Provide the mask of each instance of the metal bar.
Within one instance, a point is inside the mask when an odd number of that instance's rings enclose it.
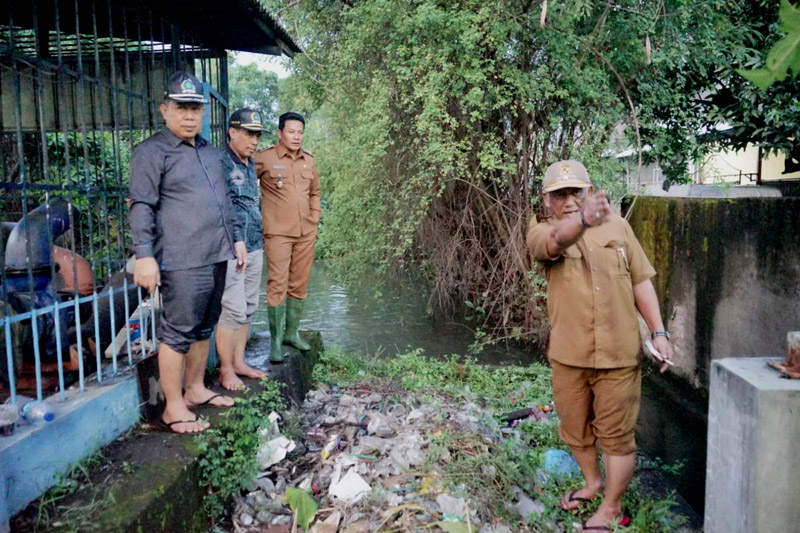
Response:
[[[66,86],[65,79],[66,74],[61,67],[64,65],[64,53],[60,23],[60,13],[58,7],[58,0],[54,0],[54,20],[57,54],[57,62],[58,86],[59,92]],[[70,149],[65,106],[58,107],[58,114],[60,119],[61,133],[64,150],[64,180],[68,186],[72,181]],[[82,393],[85,389],[85,374],[83,354],[82,333],[80,326],[82,322],[78,298],[74,299],[77,340],[78,351],[81,355],[78,359],[79,389]],[[70,238],[70,249],[74,262],[75,254],[75,219],[72,209],[70,208],[69,215],[71,231]],[[70,207],[74,203],[71,188],[67,187],[67,196]],[[59,98],[54,98],[54,103],[56,106]],[[75,288],[78,280],[74,278]]]
[[[42,168],[46,184],[50,183],[50,178],[47,137],[44,125],[45,117],[43,108],[42,79],[42,70],[37,68],[35,83],[35,97],[41,145]],[[56,308],[53,313],[56,342],[56,357],[60,399],[64,400],[65,396],[64,392],[65,384],[62,349],[61,326],[61,315]],[[41,57],[50,53],[43,50],[42,46],[46,47],[50,46],[46,35],[43,39],[40,33],[38,10],[38,0],[33,0],[32,9],[36,47],[36,56]],[[48,246],[52,252],[54,243],[50,224],[47,225]],[[55,261],[51,258],[50,268],[52,281],[56,275]],[[50,198],[50,193],[45,193],[46,203],[49,212]]]
[[[133,360],[131,342],[130,321],[129,317],[131,316],[129,301],[127,274],[127,264],[124,268],[126,273],[123,277],[123,284],[124,312],[125,322],[124,326],[126,333],[126,340],[128,363],[131,367],[133,364]]]
[[[137,295],[139,304],[138,308],[139,312],[139,320],[141,335],[141,342],[143,357],[146,349],[146,342],[147,332],[145,326],[143,307],[142,288],[137,286]]]
[[[86,193],[87,197],[92,193],[99,193],[103,192],[101,187],[85,185],[76,185],[72,186],[68,185],[43,184],[27,183],[20,183],[0,182],[0,189],[25,191],[30,190],[62,192],[68,191]],[[120,186],[118,187],[109,187],[108,190],[115,193],[126,193],[127,187]]]
[[[78,103],[77,108],[78,125],[81,133],[80,137],[83,150],[82,177],[84,181],[89,181],[89,164],[90,156],[87,139],[87,127],[85,114],[86,102],[84,83],[79,78],[77,86]],[[97,292],[96,281],[93,275],[92,284],[92,289],[94,297],[93,304],[93,309],[95,328],[95,348],[97,363],[96,376],[98,383],[102,383],[103,378],[100,352],[99,321],[97,303]],[[87,202],[86,214],[89,234],[88,241],[90,259],[89,260],[92,270],[96,271],[96,257],[94,249],[94,231],[93,214],[90,202]],[[74,0],[74,8],[77,55],[77,68],[79,73],[83,74],[83,50],[80,37],[80,16],[78,0]],[[77,271],[74,271],[76,280],[77,287]]]
[[[6,320],[5,321],[5,338],[6,358],[8,367],[8,375],[10,395],[11,402],[15,404],[16,402],[16,385],[14,365],[12,341],[11,340],[11,322]]]
[[[49,313],[72,306],[83,303],[94,302],[96,298],[94,293],[85,296],[79,297],[75,299],[62,302],[58,302],[47,306],[18,314],[11,317],[7,317],[3,320],[10,324],[21,322],[36,316]],[[97,294],[98,298],[110,295],[108,290]]]
[[[20,177],[20,182],[25,183],[27,180],[22,129],[22,119],[21,92],[18,63],[12,57],[13,77],[13,86],[17,152]],[[31,305],[35,305],[36,300],[34,289],[33,271],[31,261],[32,254],[30,232],[30,225],[25,225],[26,237],[26,263],[28,282],[28,289]],[[39,346],[37,334],[38,330],[35,318],[32,318],[33,343],[35,363],[37,398],[41,399],[41,383]],[[15,33],[12,10],[10,4],[8,9],[9,25],[9,44],[12,52],[15,48]],[[28,216],[28,198],[23,193],[22,204],[23,219]],[[15,371],[12,365],[8,372]]]
[[[150,319],[152,330],[153,353],[158,351],[158,343],[156,331],[155,316],[156,296],[159,300],[159,308],[161,308],[160,301],[161,296],[159,290],[155,294],[151,295],[150,300]]]

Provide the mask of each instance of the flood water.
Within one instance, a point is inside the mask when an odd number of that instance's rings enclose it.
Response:
[[[423,286],[411,279],[387,280],[380,276],[362,281],[345,288],[337,283],[326,269],[324,263],[318,261],[314,264],[300,330],[320,330],[325,347],[337,346],[348,351],[372,355],[379,353],[388,356],[406,353],[412,349],[421,348],[430,356],[443,356],[451,354],[467,354],[474,335],[470,325],[458,323],[427,314],[427,292]],[[480,362],[493,365],[528,364],[541,358],[535,351],[500,345],[487,347],[476,357]],[[266,305],[262,301],[251,328],[257,334],[268,335]]]
[[[326,347],[337,346],[345,350],[362,354],[392,356],[422,347],[429,356],[438,357],[454,354],[467,354],[475,334],[469,325],[443,319],[428,313],[427,292],[423,286],[409,278],[388,281],[379,275],[344,288],[335,281],[322,262],[314,263],[301,329],[320,331]],[[671,478],[680,494],[702,516],[705,469],[706,426],[702,414],[683,406],[654,380],[644,377],[641,412],[637,428],[637,440],[641,449],[651,458],[661,458],[666,464],[684,460],[685,465],[677,477]],[[482,363],[490,365],[527,364],[544,361],[542,355],[518,345],[486,346],[476,358]],[[266,304],[262,301],[252,325],[253,334],[268,336]],[[256,354],[254,364],[266,359],[269,354]]]

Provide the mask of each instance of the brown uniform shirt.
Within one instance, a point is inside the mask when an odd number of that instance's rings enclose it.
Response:
[[[596,369],[619,368],[639,365],[641,342],[633,292],[633,286],[654,276],[655,272],[644,253],[629,224],[621,217],[613,215],[609,221],[597,227],[587,229],[579,240],[557,257],[549,257],[546,248],[546,241],[556,222],[553,217],[538,223],[532,219],[526,240],[534,258],[544,265],[547,282],[548,310],[551,326],[549,357],[565,365]]]
[[[253,157],[261,190],[261,207],[264,235],[275,235],[299,237],[316,231],[320,215],[319,176],[316,169],[313,156],[302,148],[295,158],[282,146],[278,144],[263,151],[255,153]]]

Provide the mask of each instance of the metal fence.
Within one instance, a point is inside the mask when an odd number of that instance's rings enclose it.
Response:
[[[155,349],[155,310],[146,294],[132,285],[132,270],[127,269],[129,244],[126,201],[129,157],[134,146],[160,127],[159,107],[167,78],[176,69],[192,71],[205,83],[212,98],[204,131],[218,147],[225,142],[227,71],[225,51],[204,49],[184,28],[168,23],[149,10],[110,0],[5,1],[0,16],[0,394],[15,403],[19,392],[39,398],[74,385],[83,390],[89,380],[104,382]]]

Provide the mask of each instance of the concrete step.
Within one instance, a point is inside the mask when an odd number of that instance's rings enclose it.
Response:
[[[11,521],[11,531],[111,531],[140,532],[176,531],[187,532],[209,530],[209,521],[203,510],[203,497],[206,489],[200,485],[197,463],[199,452],[192,436],[154,431],[148,423],[137,426],[101,450],[99,454],[78,469],[78,486],[63,483],[47,494],[48,498],[74,489],[74,492],[49,505],[32,504]],[[283,365],[269,365],[270,378],[286,384],[284,392],[288,404],[300,404],[311,384],[312,372],[323,346],[320,332],[304,332],[303,336],[312,346],[312,350],[304,355],[286,346],[287,359]],[[158,416],[161,400],[157,391],[156,361],[153,357],[141,362],[137,370],[143,400],[143,411],[146,417]],[[248,345],[248,354],[268,352],[269,338],[253,337]],[[211,421],[212,426],[224,413],[223,409],[206,406],[196,410]],[[246,380],[250,387],[259,388],[257,380]],[[235,396],[243,394],[225,391],[229,395]],[[216,383],[213,389],[223,391]]]

